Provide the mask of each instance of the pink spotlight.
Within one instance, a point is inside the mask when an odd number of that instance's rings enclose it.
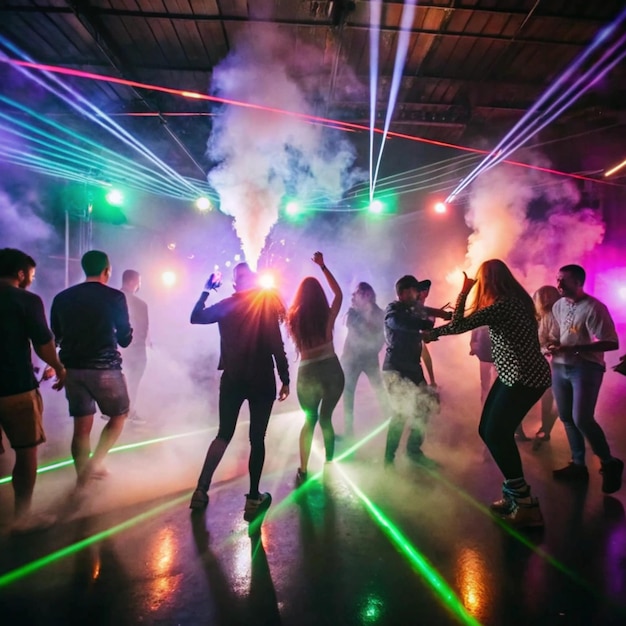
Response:
[[[439,214],[443,214],[447,212],[447,205],[443,202],[437,202],[434,207],[434,211]]]

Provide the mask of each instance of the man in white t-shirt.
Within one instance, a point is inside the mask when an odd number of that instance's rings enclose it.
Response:
[[[557,288],[562,297],[554,304],[552,312],[558,326],[557,335],[560,338],[547,346],[552,358],[553,391],[560,417],[564,424],[573,458],[567,466],[552,472],[555,479],[572,481],[588,479],[588,472],[585,462],[585,438],[594,452],[601,459],[603,480],[603,493],[613,493],[621,488],[624,462],[612,456],[604,432],[593,416],[605,369],[604,352],[618,349],[618,339],[614,323],[606,306],[600,301],[584,292],[585,271],[580,265],[567,265],[560,268],[557,278]]]

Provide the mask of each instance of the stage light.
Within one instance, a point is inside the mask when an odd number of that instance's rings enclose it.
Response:
[[[176,244],[175,242],[171,242],[167,244],[167,248],[171,251],[175,250],[176,248]]]
[[[196,200],[195,205],[198,210],[202,212],[207,212],[212,210],[212,203],[208,198],[203,196]]]
[[[164,271],[161,276],[164,287],[173,287],[177,281],[177,277],[174,271]]]
[[[381,214],[384,209],[384,205],[381,201],[376,199],[371,202],[368,208],[368,212],[375,214]]]
[[[434,207],[434,211],[439,214],[443,214],[447,212],[447,205],[443,202],[437,202]]]
[[[124,199],[122,192],[116,189],[112,189],[108,191],[105,197],[108,203],[113,206],[122,206]]]
[[[626,286],[621,286],[623,287],[618,288],[618,294],[621,299],[626,301]]]
[[[225,262],[225,267],[230,268],[232,264],[229,260]]]
[[[266,289],[272,289],[275,287],[276,283],[274,275],[270,273],[264,273],[259,276],[259,284],[261,288]]]
[[[240,262],[241,260],[241,255],[239,254],[235,254],[234,257],[234,261],[236,262]]]
[[[294,200],[290,200],[292,201],[287,202],[285,206],[285,210],[286,214],[292,217],[298,215],[301,211],[301,207],[299,203]]]

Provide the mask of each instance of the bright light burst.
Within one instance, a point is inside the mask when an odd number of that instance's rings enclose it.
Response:
[[[110,205],[115,206],[122,206],[124,199],[124,194],[119,190],[115,189],[111,189],[106,195],[106,200]]]
[[[276,285],[275,275],[266,272],[259,276],[259,285],[264,289],[273,289]]]
[[[212,210],[212,204],[208,197],[202,196],[197,199],[195,203],[196,208],[200,211],[205,212]]]
[[[177,282],[177,278],[176,273],[170,270],[168,270],[163,272],[161,276],[162,282],[164,286],[169,288],[174,286]]]

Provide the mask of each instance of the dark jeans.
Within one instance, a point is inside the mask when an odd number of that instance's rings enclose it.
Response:
[[[353,430],[355,390],[361,373],[365,374],[377,395],[381,410],[386,413],[386,401],[385,392],[382,380],[379,362],[377,353],[359,358],[343,356],[342,365],[345,377],[345,383],[343,395],[344,405],[344,421],[346,434],[352,434]]]
[[[479,434],[487,446],[493,458],[504,476],[508,480],[523,477],[523,472],[520,455],[514,438],[514,434],[516,429],[530,409],[541,397],[545,391],[546,387],[536,388],[527,387],[518,383],[512,386],[506,385],[497,377],[484,404],[479,427]]]

